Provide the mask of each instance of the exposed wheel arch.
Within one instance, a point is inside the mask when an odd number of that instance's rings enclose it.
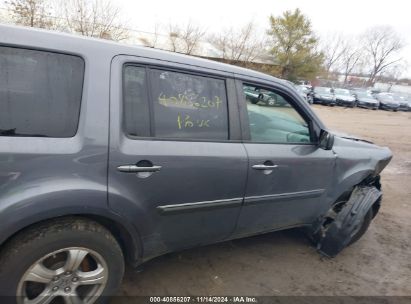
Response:
[[[367,202],[368,208],[363,209],[367,212],[364,212],[365,224],[361,226],[359,233],[354,236],[346,246],[348,246],[356,241],[364,234],[372,220],[377,214],[380,208],[382,199],[380,177],[379,175],[375,176],[371,174],[364,178],[359,183],[354,186],[351,186],[341,191],[338,197],[330,206],[329,210],[319,216],[315,222],[305,230],[308,237],[317,247],[318,250],[322,238],[326,236],[326,231],[330,225],[332,225],[349,200],[354,191],[357,191],[361,188],[373,188],[380,195],[374,195],[376,199],[370,203]],[[358,214],[358,210],[351,214],[353,215]],[[332,254],[328,256],[336,256]],[[337,226],[341,228],[341,225]]]
[[[329,257],[334,257],[344,248],[357,241],[365,232],[368,228],[372,220],[378,212],[382,197],[380,180],[380,176],[369,176],[353,188],[352,192],[348,190],[341,195],[326,214],[320,217],[316,224],[312,228],[312,240],[316,243],[318,251],[322,254]],[[347,201],[347,192],[351,193]]]

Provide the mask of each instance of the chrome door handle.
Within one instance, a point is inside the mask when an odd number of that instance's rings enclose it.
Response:
[[[267,165],[260,164],[256,165],[253,165],[252,168],[256,170],[271,170],[278,167],[278,165]]]
[[[121,172],[130,173],[149,172],[157,172],[161,170],[162,166],[141,167],[140,166],[132,165],[123,165],[117,167],[117,170]]]

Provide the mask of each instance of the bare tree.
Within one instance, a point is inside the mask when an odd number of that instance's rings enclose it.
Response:
[[[388,67],[381,73],[377,79],[381,77],[388,79],[392,81],[396,81],[401,78],[401,77],[405,71],[406,72],[408,68],[408,63],[404,61],[400,61],[394,64],[393,64]]]
[[[66,22],[66,26],[69,31],[81,34],[81,35],[112,40],[119,41],[129,38],[129,33],[124,24],[121,23],[120,9],[107,0],[68,0],[63,3],[63,16]]]
[[[335,33],[324,37],[321,41],[321,50],[324,55],[324,63],[325,69],[328,75],[333,69],[339,68],[337,66],[342,57],[347,51],[348,46],[346,37],[345,37],[340,33]]]
[[[11,12],[12,18],[15,23],[20,25],[32,27],[43,28],[49,29],[53,27],[53,20],[51,17],[51,8],[49,4],[46,0],[11,0],[5,2],[8,8]]]
[[[171,51],[178,52],[190,55],[196,52],[199,46],[200,42],[202,38],[205,34],[205,30],[198,26],[190,22],[188,22],[185,26],[181,26],[174,24],[169,24],[167,34]]]
[[[346,41],[343,50],[339,59],[340,64],[340,68],[344,76],[344,84],[346,84],[349,75],[352,74],[355,69],[362,65],[364,58],[364,51],[362,47],[358,44],[358,39],[352,39]]]
[[[368,29],[362,36],[364,49],[365,49],[370,59],[371,67],[369,83],[374,84],[377,76],[383,72],[388,67],[403,60],[399,55],[399,51],[405,46],[404,43],[394,29],[388,26],[379,26]]]
[[[233,60],[236,61],[251,62],[264,53],[265,49],[265,41],[256,33],[256,29],[253,22],[249,22],[239,30],[232,28],[221,31],[221,34],[211,36],[209,40],[211,44],[222,53],[223,59]]]
[[[159,36],[159,30],[160,26],[157,22],[154,27],[154,32],[150,34],[150,37],[139,37],[140,42],[144,44],[144,45],[152,48],[156,48],[158,44]]]
[[[180,34],[180,30],[178,26],[177,25],[169,24],[168,27],[168,33],[167,33],[169,41],[170,46],[170,50],[173,52],[181,52],[182,48],[180,43],[182,42],[179,39]]]
[[[200,27],[189,22],[181,32],[181,36],[180,37],[182,40],[184,47],[184,53],[187,54],[191,54],[196,51],[199,45],[200,40],[202,39],[206,32],[205,30]]]

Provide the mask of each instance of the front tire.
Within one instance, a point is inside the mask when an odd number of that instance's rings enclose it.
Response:
[[[365,215],[361,224],[359,225],[358,230],[355,231],[352,236],[350,241],[347,246],[349,246],[358,241],[365,233],[368,229],[372,221],[373,217],[373,208],[371,207]]]
[[[0,255],[0,296],[12,296],[7,298],[10,303],[32,303],[38,300],[42,303],[58,303],[63,299],[74,303],[78,300],[88,304],[97,302],[101,303],[116,292],[121,282],[124,271],[124,260],[121,248],[110,232],[98,223],[82,218],[74,218],[58,219],[36,225],[21,232],[6,244]]]

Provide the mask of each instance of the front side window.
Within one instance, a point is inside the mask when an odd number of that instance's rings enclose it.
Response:
[[[40,51],[6,47],[0,47],[0,136],[60,137],[73,137],[77,130],[82,92],[84,69],[84,61],[80,57],[69,55]]]
[[[253,85],[244,85],[243,90],[247,106],[250,133],[252,142],[287,143],[310,143],[310,133],[308,124],[305,120],[285,97],[273,90],[269,90]]]

